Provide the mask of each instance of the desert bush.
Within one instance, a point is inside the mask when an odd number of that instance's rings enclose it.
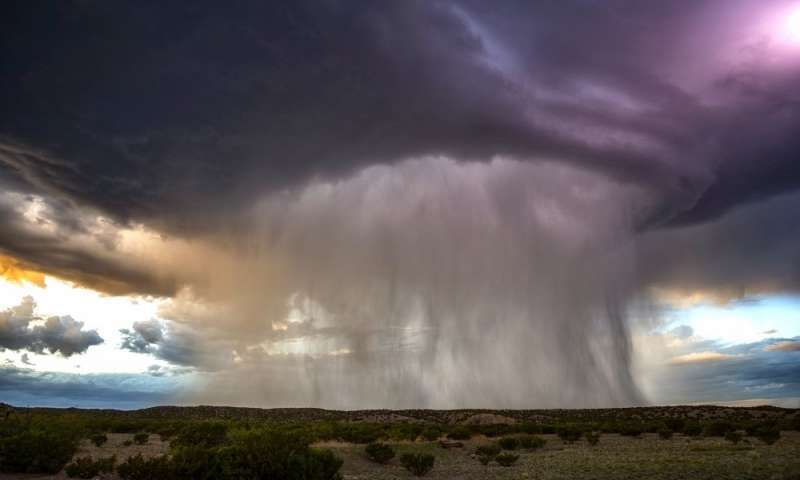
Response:
[[[558,437],[565,443],[573,443],[580,439],[582,433],[580,429],[573,425],[565,425],[558,428],[557,433]]]
[[[600,439],[600,434],[601,433],[597,432],[585,431],[584,435],[588,443],[592,446],[594,446],[598,444]]]
[[[519,448],[520,444],[519,439],[515,437],[503,437],[499,439],[498,443],[501,448],[505,450],[515,450]]]
[[[726,432],[724,439],[728,441],[734,444],[734,445],[739,443],[742,439],[742,435],[738,432],[733,430]]]
[[[484,455],[477,455],[478,460],[482,465],[487,466],[494,458],[494,456]]]
[[[519,436],[520,448],[531,450],[541,448],[546,444],[546,440],[540,437],[533,435],[524,435],[520,437]]]
[[[636,424],[626,424],[621,427],[619,431],[620,435],[627,436],[635,438],[639,438],[644,432],[644,428],[640,425]]]
[[[365,453],[369,459],[377,463],[384,464],[388,463],[395,455],[394,449],[390,446],[382,443],[370,443],[365,448]]]
[[[387,433],[388,437],[397,440],[408,440],[412,441],[417,439],[421,434],[424,428],[423,426],[417,423],[403,422],[397,423],[391,425],[386,433]]]
[[[673,434],[673,430],[667,427],[664,427],[660,429],[659,428],[658,433],[659,437],[663,440],[668,440],[672,438]]]
[[[133,438],[133,442],[137,444],[138,445],[143,445],[147,443],[149,439],[149,434],[145,433],[136,433]]]
[[[512,465],[519,459],[519,455],[505,452],[500,454],[495,457],[495,461],[502,466],[507,467]]]
[[[673,432],[682,432],[684,428],[686,423],[684,419],[680,418],[669,418],[664,420],[664,426]]]
[[[735,430],[730,422],[722,421],[714,421],[705,425],[705,427],[703,431],[703,435],[707,437],[723,437],[729,432]]]
[[[441,436],[442,432],[438,427],[434,426],[427,426],[422,430],[421,435],[425,440],[430,441],[435,441]]]
[[[691,437],[695,437],[699,436],[703,432],[703,428],[700,424],[695,422],[689,423],[687,422],[682,430],[683,434]]]
[[[763,425],[755,430],[755,435],[754,436],[767,445],[771,445],[775,443],[779,440],[781,435],[779,428],[773,425]]]
[[[359,444],[367,444],[375,442],[385,437],[383,429],[383,425],[371,423],[338,423],[335,427],[335,436],[340,440],[347,442]]]
[[[218,450],[221,474],[218,478],[240,479],[244,478],[253,479],[288,480],[331,480],[340,478],[338,472],[343,462],[331,452],[327,450],[318,450],[309,448],[308,440],[305,436],[278,430],[255,429],[232,432],[229,436],[229,443]]]
[[[170,462],[166,456],[162,456],[146,459],[140,453],[135,456],[131,456],[117,467],[117,474],[124,480],[167,480],[173,478]]]
[[[221,478],[225,478],[222,471],[222,466],[217,453],[214,449],[203,446],[188,446],[183,445],[172,448],[172,455],[170,461],[170,470],[175,479],[210,480]]]
[[[540,428],[540,433],[543,434],[555,434],[557,430],[555,426],[551,425],[541,425]]]
[[[65,473],[71,478],[91,479],[97,476],[101,473],[109,473],[113,472],[116,461],[116,457],[113,456],[96,460],[89,457],[84,457],[78,458],[65,467]]]
[[[500,446],[496,443],[488,443],[490,444],[481,445],[476,448],[475,454],[479,456],[486,456],[493,457],[499,454],[502,450]]]
[[[515,428],[513,426],[505,424],[488,424],[486,425],[475,425],[471,427],[472,431],[479,434],[482,434],[488,437],[495,437],[510,434],[515,432]]]
[[[212,448],[220,445],[225,441],[228,430],[228,425],[222,422],[214,421],[207,421],[205,422],[194,422],[183,426],[179,431],[171,444],[177,446],[196,446],[206,448]]]
[[[121,444],[124,446],[129,446],[133,445],[133,440],[132,440],[128,439],[130,440],[126,440]]]
[[[401,456],[400,461],[405,468],[415,476],[423,476],[429,472],[433,468],[435,460],[434,456],[430,454],[418,453],[406,453]]]
[[[6,428],[0,440],[0,471],[14,473],[45,473],[54,474],[61,470],[64,466],[70,460],[77,449],[78,438],[75,432],[68,430],[66,426],[21,425],[14,430]]]
[[[800,432],[800,413],[795,413],[795,415],[791,422],[791,426],[792,430],[794,430]]]
[[[108,440],[107,436],[104,434],[95,434],[90,437],[90,441],[96,446],[99,447],[106,443]]]
[[[447,435],[448,438],[455,440],[468,440],[471,436],[471,432],[468,428],[461,426],[462,427],[457,427],[451,430]]]

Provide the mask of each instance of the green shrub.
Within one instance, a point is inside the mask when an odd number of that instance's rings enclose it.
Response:
[[[501,448],[505,450],[515,450],[519,448],[520,444],[519,439],[515,437],[503,437],[499,439],[498,443]]]
[[[108,439],[106,435],[104,434],[95,434],[90,437],[90,441],[96,446],[99,447],[106,443],[107,443]]]
[[[671,439],[673,435],[673,431],[669,428],[668,427],[664,427],[660,429],[659,428],[658,433],[659,437],[663,440],[667,440]]]
[[[730,422],[722,421],[714,421],[707,424],[706,425],[703,431],[703,435],[707,437],[723,437],[729,432],[735,430]]]
[[[540,437],[533,435],[524,435],[519,437],[520,447],[524,449],[531,450],[542,448],[546,444],[546,440]]]
[[[669,418],[664,421],[664,426],[673,432],[682,432],[684,428],[686,423],[684,419],[680,418]]]
[[[478,460],[482,465],[486,466],[495,458],[494,456],[484,455],[477,455]]]
[[[582,434],[581,430],[575,426],[571,425],[566,425],[558,428],[557,433],[558,437],[565,443],[573,443],[579,440]]]
[[[68,431],[66,426],[56,426],[50,427],[25,425],[13,432],[6,431],[0,439],[0,471],[12,473],[43,473],[54,474],[60,471],[70,460],[77,449],[78,437],[72,432]]]
[[[775,443],[779,440],[781,436],[779,428],[775,426],[769,425],[764,425],[757,429],[754,436],[760,440],[767,445],[771,445]]]
[[[185,425],[180,429],[175,438],[170,445],[181,446],[194,446],[206,448],[212,448],[220,445],[225,441],[228,430],[228,425],[222,422],[214,421],[208,421],[204,422],[195,422]]]
[[[347,442],[359,444],[367,444],[375,442],[385,437],[383,429],[383,425],[370,423],[342,423],[335,426],[335,436],[340,440]]]
[[[692,437],[696,437],[700,435],[703,431],[702,427],[699,423],[694,422],[690,423],[686,423],[681,431],[686,435]]]
[[[224,478],[220,461],[216,450],[201,446],[187,446],[181,445],[176,447],[172,448],[172,456],[170,460],[170,466],[171,472],[176,479],[209,480]]]
[[[639,438],[644,432],[644,429],[642,425],[634,424],[626,424],[621,427],[620,431],[620,435],[627,436],[635,438]]]
[[[382,443],[370,443],[365,448],[365,453],[369,459],[377,463],[384,464],[388,463],[395,455],[394,449],[390,446]]]
[[[500,466],[508,467],[512,465],[519,459],[519,455],[505,452],[500,454],[495,457],[495,459]]]
[[[598,444],[600,439],[600,433],[593,432],[589,431],[585,431],[584,435],[588,443],[592,446],[594,446]]]
[[[232,432],[229,436],[230,443],[219,449],[219,460],[223,474],[220,478],[241,479],[302,480],[330,480],[339,478],[338,472],[343,462],[331,452],[326,450],[317,450],[309,448],[308,439],[301,435],[278,430],[255,429]]]
[[[149,439],[149,434],[145,433],[136,433],[133,438],[133,442],[137,444],[138,445],[143,445],[147,443]]]
[[[133,445],[133,440],[128,439],[123,442],[122,445],[126,447],[129,446]]]
[[[434,441],[440,438],[442,432],[438,427],[432,426],[427,426],[422,430],[421,435],[425,440],[430,441]]]
[[[126,461],[120,464],[117,468],[118,475],[124,480],[167,480],[173,478],[170,462],[166,456],[155,457],[147,459],[140,454],[130,457]]]
[[[497,455],[501,452],[501,447],[496,443],[491,443],[489,444],[481,445],[476,448],[475,454],[479,456],[486,456],[493,457]]]
[[[116,461],[116,457],[113,456],[96,460],[89,457],[84,457],[78,458],[65,467],[65,473],[72,478],[90,479],[97,476],[101,473],[109,473],[113,472]]]
[[[423,476],[429,472],[433,468],[435,460],[434,456],[430,454],[418,453],[406,453],[401,456],[400,460],[403,466],[415,476]]]
[[[728,441],[734,444],[734,445],[739,443],[742,439],[742,435],[739,432],[731,430],[726,433],[724,438]]]
[[[456,427],[448,433],[447,437],[454,440],[467,440],[471,438],[471,432],[468,428],[464,427]]]

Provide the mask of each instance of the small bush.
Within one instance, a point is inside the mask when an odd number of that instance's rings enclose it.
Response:
[[[381,443],[370,443],[365,448],[365,453],[369,459],[377,463],[384,464],[388,463],[395,455],[395,451],[391,446]]]
[[[557,432],[558,437],[565,443],[573,443],[579,440],[582,434],[581,430],[574,426],[568,425],[567,426],[563,426],[558,429]]]
[[[50,427],[30,426],[24,426],[15,432],[4,432],[0,440],[0,471],[14,473],[44,473],[53,474],[59,472],[70,460],[77,449],[78,438],[70,432],[64,431],[67,427],[63,426]]]
[[[71,478],[91,479],[97,476],[101,473],[109,473],[113,472],[116,461],[116,456],[94,460],[89,457],[84,457],[78,458],[72,463],[66,466],[65,473]]]
[[[133,445],[133,440],[128,439],[123,442],[122,445],[127,447]]]
[[[519,459],[519,455],[511,453],[503,453],[496,456],[495,459],[500,466],[508,467],[512,465]]]
[[[515,437],[504,437],[499,439],[498,443],[501,448],[505,450],[515,450],[519,448],[520,444],[519,439]]]
[[[170,463],[167,457],[163,456],[146,459],[140,454],[129,458],[117,467],[117,474],[124,480],[144,480],[167,479],[172,478],[172,473]]]
[[[181,445],[172,449],[172,456],[170,460],[170,464],[171,472],[176,479],[209,480],[221,478],[225,478],[222,471],[222,465],[220,461],[220,456],[216,450],[201,446],[185,446]]]
[[[519,436],[520,447],[529,450],[533,450],[544,447],[546,440],[540,437],[533,435],[525,435],[520,437]]]
[[[735,430],[730,422],[720,421],[714,421],[706,425],[703,431],[704,436],[709,437],[723,437],[729,432]]]
[[[438,439],[441,435],[441,431],[438,427],[429,426],[425,427],[421,433],[421,435],[425,440],[430,441],[434,441]]]
[[[728,441],[734,444],[734,445],[739,443],[742,439],[742,435],[738,432],[733,430],[726,433],[724,438]]]
[[[775,426],[766,426],[766,425],[757,429],[754,436],[760,440],[767,445],[771,445],[775,443],[779,440],[781,435],[779,429]]]
[[[692,437],[697,437],[704,431],[701,425],[697,423],[686,423],[682,430],[685,435]]]
[[[471,438],[471,431],[465,427],[456,427],[448,433],[447,437],[454,440],[467,440]]]
[[[644,432],[644,428],[640,425],[633,424],[623,425],[620,431],[620,435],[627,436],[635,438],[639,438]]]
[[[99,447],[106,443],[107,443],[108,439],[106,435],[104,434],[95,434],[90,437],[90,441],[96,446]]]
[[[587,441],[591,446],[595,446],[599,443],[600,437],[600,433],[585,431],[584,435]]]
[[[481,445],[476,448],[475,454],[479,456],[488,456],[492,458],[500,453],[502,449],[497,443],[491,443],[489,444]]]
[[[415,476],[423,476],[429,472],[433,468],[435,460],[434,456],[430,454],[416,453],[406,453],[401,456],[400,460],[403,466]]]
[[[671,439],[673,435],[673,431],[670,428],[664,427],[660,429],[659,428],[658,433],[659,437],[663,440],[667,440]]]
[[[207,448],[215,447],[220,445],[225,441],[228,429],[227,424],[221,422],[209,421],[204,422],[196,422],[185,425],[178,433],[171,444],[178,446],[195,446]]]
[[[143,445],[147,443],[149,439],[149,434],[145,433],[136,433],[133,438],[133,442],[137,444],[138,445]]]
[[[684,419],[680,418],[669,418],[664,421],[664,426],[673,432],[682,432],[684,428],[686,423]]]
[[[487,466],[494,458],[494,456],[484,455],[477,455],[478,460],[482,465]]]

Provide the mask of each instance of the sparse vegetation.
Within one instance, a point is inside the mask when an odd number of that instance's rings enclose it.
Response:
[[[140,454],[130,457],[117,467],[117,474],[124,480],[143,480],[168,479],[172,478],[172,471],[169,460],[166,456],[162,456],[151,458],[145,458]]]
[[[472,435],[469,429],[465,427],[457,427],[448,433],[447,437],[454,440],[468,440]]]
[[[149,439],[149,434],[145,433],[138,433],[134,435],[133,442],[138,445],[143,445],[147,443]]]
[[[600,438],[600,434],[601,433],[597,432],[585,431],[584,436],[589,444],[592,446],[596,446],[599,442]]]
[[[498,443],[501,448],[505,450],[516,450],[520,447],[520,442],[518,438],[514,437],[504,437],[499,439]]]
[[[724,438],[735,445],[739,443],[742,439],[742,436],[739,432],[731,430],[726,433]]]
[[[435,462],[435,458],[432,454],[418,453],[407,453],[402,455],[400,459],[403,466],[415,476],[425,476],[433,467]]]
[[[108,439],[107,435],[103,434],[95,434],[90,437],[90,441],[96,446],[99,447],[107,443]]]
[[[511,453],[505,452],[500,454],[495,457],[495,461],[502,466],[509,467],[513,465],[519,459],[519,455]]]
[[[524,435],[519,437],[520,447],[527,450],[533,450],[541,448],[546,445],[546,439],[533,435]]]
[[[665,426],[659,429],[658,432],[659,437],[663,440],[668,440],[672,438],[673,436],[673,430]]]
[[[65,467],[65,472],[69,477],[74,478],[89,479],[94,478],[101,473],[113,473],[116,462],[116,456],[94,460],[90,457],[84,457],[78,458]]]
[[[573,425],[565,425],[557,429],[557,434],[560,439],[565,443],[573,443],[579,440],[582,434],[580,429]]]
[[[395,455],[394,449],[390,446],[383,443],[370,443],[365,448],[365,453],[368,458],[376,463],[385,464],[389,462]]]

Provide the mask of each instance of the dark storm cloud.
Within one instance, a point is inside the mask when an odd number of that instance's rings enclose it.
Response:
[[[225,342],[215,342],[213,338],[209,338],[208,331],[196,331],[190,327],[172,324],[165,324],[157,320],[134,322],[132,329],[121,329],[122,339],[121,348],[136,353],[151,354],[155,357],[175,365],[210,370],[219,369],[231,361],[231,346]]]
[[[65,357],[82,353],[92,346],[100,344],[104,341],[95,330],[83,330],[83,322],[79,322],[68,316],[55,316],[44,319],[35,315],[35,304],[32,297],[25,297],[20,305],[0,312],[0,349],[21,350],[27,350],[38,353],[46,351],[53,353],[59,353]],[[42,321],[44,324],[31,326],[31,322]],[[24,356],[23,363],[28,359]]]
[[[480,2],[320,2],[283,4],[248,2],[222,7],[214,3],[170,4],[65,2],[54,8],[23,2],[4,5],[2,92],[4,107],[0,128],[6,139],[1,164],[4,181],[16,188],[36,190],[100,208],[120,219],[144,219],[174,228],[209,227],[208,213],[231,211],[265,188],[276,188],[320,174],[351,171],[361,165],[432,153],[444,153],[466,159],[487,159],[496,153],[574,162],[647,184],[670,194],[671,212],[683,210],[703,192],[692,218],[715,214],[732,204],[798,185],[800,174],[793,165],[798,143],[775,144],[795,130],[790,122],[798,107],[785,102],[780,106],[784,120],[777,119],[775,96],[790,95],[796,74],[786,74],[750,109],[733,112],[746,119],[722,122],[731,112],[700,107],[697,99],[669,81],[668,70],[678,68],[675,37],[684,34],[697,14],[726,7],[727,2],[575,2],[527,3],[507,2],[490,9]],[[741,159],[720,166],[719,185],[707,189],[706,167],[716,171],[717,165],[693,166],[697,154],[709,154],[706,144],[732,142],[714,155],[737,154]],[[754,156],[768,157],[763,180],[742,198],[732,194],[738,179],[757,168]],[[740,129],[761,126],[766,113],[778,131],[768,140],[756,140],[740,135]],[[634,136],[660,146],[657,154],[636,144]],[[575,135],[579,129],[597,130],[596,135]],[[33,145],[36,153],[13,145]]]

